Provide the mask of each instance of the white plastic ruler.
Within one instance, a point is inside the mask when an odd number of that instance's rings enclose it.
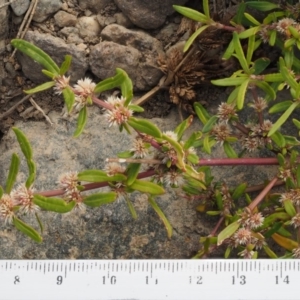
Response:
[[[188,300],[193,299],[226,299],[230,300],[241,299],[270,299],[275,300],[300,299],[300,260],[222,260],[210,259],[208,260],[4,260],[0,261],[0,299],[11,300],[9,299],[48,300],[58,299],[65,300],[128,299],[169,299],[173,300],[180,299]]]

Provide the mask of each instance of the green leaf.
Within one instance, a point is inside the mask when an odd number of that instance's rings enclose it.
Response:
[[[149,121],[144,119],[137,119],[133,117],[130,117],[127,123],[136,130],[142,133],[145,133],[152,136],[157,138],[161,138],[162,134],[159,128],[155,125]]]
[[[193,164],[198,164],[199,160],[198,156],[195,154],[193,154],[191,153],[187,155],[187,160]]]
[[[218,86],[233,86],[240,85],[247,80],[248,80],[248,76],[243,76],[245,77],[235,77],[225,78],[223,79],[211,80],[211,83]]]
[[[264,75],[264,80],[268,82],[282,82],[284,79],[281,73],[270,73],[272,74],[268,74]]]
[[[140,169],[141,165],[140,163],[130,163],[127,168],[126,172],[127,176],[127,185],[129,186],[133,185],[132,184],[136,179]]]
[[[260,26],[261,25],[259,21],[258,21],[251,15],[247,13],[244,13],[244,16],[253,24],[257,26]],[[255,32],[252,34],[256,34],[256,32]]]
[[[16,136],[21,149],[27,161],[32,159],[32,149],[28,140],[24,133],[19,129],[15,127],[12,128]]]
[[[285,40],[284,44],[284,48],[288,51],[286,52],[292,52],[289,50],[293,50],[291,49],[295,44],[296,42],[294,38],[290,38],[290,39]],[[292,64],[290,63],[286,65],[288,66],[286,67],[291,68]],[[288,57],[291,59],[292,59],[292,57]]]
[[[188,149],[194,145],[194,143],[202,137],[202,132],[200,131],[194,131],[184,144],[183,147],[183,149],[187,150]]]
[[[120,87],[120,86],[125,79],[125,75],[123,72],[117,71],[116,70],[116,75],[113,77],[108,78],[98,83],[95,88],[94,91],[95,94],[99,94],[105,91],[116,88],[116,87]]]
[[[143,180],[136,179],[130,186],[131,189],[139,191],[144,193],[148,193],[154,195],[158,195],[163,194],[165,193],[164,189],[160,186],[152,182]]]
[[[241,66],[245,73],[249,74],[249,67],[246,59],[244,53],[243,49],[240,42],[238,33],[234,32],[233,33],[233,41],[236,55],[233,55],[238,59]]]
[[[31,43],[21,39],[14,39],[10,42],[14,47],[28,56],[40,64],[44,67],[49,71],[56,75],[59,75],[59,68],[55,62],[51,59],[51,57],[42,50],[36,46],[32,44]]]
[[[285,80],[288,84],[289,86],[290,84],[290,87],[296,91],[297,91],[298,87],[298,84],[296,80],[295,80],[290,72],[287,67],[283,66],[279,69],[281,70],[281,74],[282,74]],[[282,60],[282,58],[279,59]]]
[[[241,25],[245,17],[244,18],[244,13],[246,8],[246,4],[242,2],[240,3],[239,3],[237,12],[235,18],[234,16],[234,20],[236,23]]]
[[[38,205],[38,206],[44,210],[49,211],[60,213],[66,213],[71,211],[75,206],[75,201],[72,201],[68,203],[64,200],[60,198],[50,197],[45,197],[41,195],[40,195],[35,194],[33,200],[34,204]]]
[[[286,121],[295,109],[298,107],[299,103],[297,102],[293,102],[291,105],[281,116],[272,127],[268,134],[268,136],[270,136],[280,128]]]
[[[276,98],[276,94],[274,90],[267,82],[261,81],[254,81],[255,85],[262,89],[270,98],[270,99],[275,100]]]
[[[276,41],[277,37],[277,32],[276,30],[272,30],[270,33],[269,40],[269,45],[271,46],[275,46]]]
[[[221,210],[222,212],[224,207],[223,204],[223,198],[221,194],[220,190],[216,189],[218,190],[215,190],[215,197],[217,206],[219,210],[218,214],[219,212],[219,215]]]
[[[223,147],[226,154],[228,158],[238,158],[238,156],[234,149],[231,146],[229,142],[225,141],[223,144]]]
[[[62,92],[67,109],[68,113],[70,113],[73,107],[75,100],[75,95],[71,88],[68,86],[62,90]]]
[[[249,78],[248,80],[246,80],[242,83],[238,92],[237,99],[237,109],[240,110],[243,108],[244,104],[245,97],[249,82],[250,82]]]
[[[128,109],[129,109],[135,112],[139,113],[144,112],[144,110],[141,106],[130,104],[129,106],[128,104]]]
[[[263,248],[265,252],[269,257],[274,259],[277,258],[278,258],[276,254],[267,246],[263,246]]]
[[[201,27],[194,32],[189,38],[186,42],[184,46],[183,52],[186,52],[188,50],[195,40],[203,31],[209,27],[209,25],[205,25]]]
[[[288,70],[291,69],[292,69],[294,56],[294,51],[293,53],[292,49],[288,49],[284,51],[284,58],[285,64]],[[292,73],[289,74],[292,79],[294,79]]]
[[[0,187],[0,199],[3,197],[4,191],[1,185]]]
[[[116,71],[118,73],[123,73],[124,77],[124,79],[121,84],[120,86],[121,90],[122,96],[126,99],[124,105],[126,107],[128,106],[133,96],[133,86],[132,82],[127,73],[123,70],[119,68],[117,68]]]
[[[39,243],[42,242],[42,237],[39,235],[37,231],[27,224],[25,223],[21,220],[16,217],[13,218],[13,223],[16,228],[23,233],[29,237],[33,240]]]
[[[246,5],[261,11],[267,11],[272,10],[278,8],[280,8],[278,4],[276,4],[266,1],[248,1],[247,0]]]
[[[233,40],[231,40],[227,47],[227,48],[224,53],[222,57],[222,59],[227,60],[233,55],[234,51],[234,45]]]
[[[247,187],[247,183],[242,183],[238,185],[235,189],[232,195],[232,199],[235,201],[239,199],[245,192]]]
[[[273,134],[272,134],[271,138],[274,143],[280,148],[284,148],[286,146],[286,142],[284,136],[279,132],[277,131]]]
[[[193,107],[194,105],[194,109],[198,117],[203,124],[204,126],[210,118],[211,117],[209,113],[207,111],[199,102],[194,102]]]
[[[6,193],[9,194],[10,194],[11,191],[16,180],[19,168],[20,162],[20,160],[17,154],[13,153],[12,155],[10,167],[8,176],[6,182]]]
[[[237,97],[239,90],[240,86],[236,86],[238,87],[234,88],[230,94],[227,99],[227,103],[230,104],[236,102]]]
[[[162,221],[166,229],[168,238],[171,238],[172,236],[172,227],[169,222],[167,218],[155,201],[152,197],[149,197],[148,200],[151,206],[157,214]]]
[[[92,207],[98,207],[102,205],[107,204],[114,202],[117,198],[117,193],[113,192],[109,192],[105,193],[96,193],[86,197],[85,198],[83,202],[86,205]]]
[[[208,0],[203,0],[202,3],[204,14],[208,17],[206,18],[210,18],[209,2]]]
[[[240,225],[238,221],[235,221],[229,225],[219,233],[218,238],[218,242],[217,244],[218,246],[222,244],[224,240],[230,237],[239,229]]]
[[[211,117],[204,126],[202,130],[203,133],[206,133],[210,131],[216,123],[218,121],[218,117],[215,115]]]
[[[278,11],[270,13],[269,13],[265,19],[263,20],[263,24],[268,24],[276,22],[279,17],[285,17],[286,15],[287,14],[283,11]]]
[[[278,162],[281,167],[283,167],[285,164],[285,160],[284,156],[280,153],[278,153],[277,156]]]
[[[40,92],[48,89],[54,86],[55,84],[55,82],[53,81],[49,81],[51,82],[47,82],[40,85],[34,88],[29,90],[27,90],[23,91],[27,94],[32,94]]]
[[[174,10],[188,18],[198,22],[205,23],[209,21],[209,18],[205,15],[193,9],[186,7],[175,5],[173,5]]]
[[[273,224],[276,220],[280,220],[285,221],[290,219],[290,217],[287,213],[283,212],[277,212],[270,215],[265,218],[263,224],[261,228],[263,229],[267,228]]]
[[[242,33],[238,33],[240,34],[238,35],[240,39],[243,39],[248,38],[252,36],[256,36],[254,35],[260,30],[260,26],[255,26],[257,27],[253,27],[241,32]]]
[[[94,182],[107,182],[118,181],[122,181],[126,180],[126,176],[122,174],[117,174],[113,176],[108,176],[105,171],[99,170],[94,170],[90,169],[92,170],[87,170],[79,172],[78,175],[78,179],[79,181]]]
[[[210,138],[208,134],[207,137],[206,135],[203,141],[203,147],[204,151],[208,154],[211,154],[211,149]]]
[[[262,57],[260,58],[256,60],[255,60],[253,68],[254,68],[254,73],[252,74],[257,75],[261,73],[268,67],[270,63],[270,59],[269,59],[265,57]],[[267,81],[265,77],[264,79]]]
[[[133,219],[137,219],[137,214],[135,209],[132,203],[128,197],[126,197],[126,203]]]
[[[286,199],[283,201],[283,205],[285,209],[285,210],[290,217],[294,217],[296,214],[297,213],[295,208],[291,200],[290,199]]]
[[[82,132],[83,131],[87,121],[87,107],[85,106],[80,110],[77,122],[77,127],[73,135],[74,137],[78,137]]]
[[[276,233],[275,232],[272,236],[273,240],[279,245],[285,249],[291,251],[296,248],[298,248],[298,243],[295,241],[282,236]]]
[[[72,56],[70,55],[65,55],[65,58],[60,68],[59,74],[62,75],[64,75],[69,69],[71,64],[72,58]]]
[[[274,105],[269,109],[269,113],[271,114],[285,111],[286,110],[294,103],[292,100],[285,100],[287,101],[283,101],[278,103]]]
[[[293,124],[298,128],[296,129],[299,129],[300,131],[300,121],[296,119],[292,119]]]
[[[132,151],[124,151],[122,152],[117,154],[117,157],[120,158],[131,158],[134,154],[134,152]]]
[[[192,115],[190,116],[185,120],[178,125],[174,131],[177,134],[178,140],[182,140],[181,139],[186,129],[190,127],[190,126],[193,121],[193,117]]]
[[[42,68],[42,73],[48,77],[52,79],[54,79],[57,75],[47,70],[43,69]]]

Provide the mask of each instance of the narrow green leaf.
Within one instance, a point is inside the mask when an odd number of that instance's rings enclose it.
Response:
[[[70,113],[73,107],[75,100],[75,95],[71,88],[69,86],[65,88],[64,88],[62,92],[67,109],[68,113]]]
[[[266,1],[248,1],[247,0],[246,5],[261,11],[267,11],[272,10],[278,8],[280,8],[278,4],[276,4]]]
[[[16,228],[23,233],[29,237],[36,242],[40,243],[41,241],[42,243],[42,238],[38,233],[37,231],[27,224],[25,223],[21,220],[16,217],[13,218],[13,223]]]
[[[224,240],[230,237],[239,229],[240,225],[238,221],[235,221],[229,225],[219,233],[218,238],[218,242],[217,244],[218,246],[222,244]]]
[[[162,221],[166,229],[168,238],[171,238],[172,236],[172,227],[167,218],[155,201],[152,197],[149,197],[148,199],[149,203],[154,210]]]
[[[290,217],[294,217],[296,214],[297,213],[295,208],[291,200],[290,199],[286,199],[283,201],[283,205],[285,209],[285,210]]]
[[[70,55],[65,55],[65,58],[60,68],[59,73],[60,75],[64,75],[69,69],[71,64],[72,58],[72,56]]]
[[[271,138],[274,143],[280,148],[284,148],[286,146],[286,142],[284,136],[278,131],[277,131],[273,134],[272,134]]]
[[[237,99],[237,109],[240,110],[243,108],[244,104],[245,97],[249,82],[250,82],[249,78],[248,80],[246,80],[242,83],[238,92]]]
[[[203,31],[209,27],[209,25],[205,25],[203,26],[198,29],[191,35],[187,41],[184,46],[183,52],[189,51],[188,50],[195,40]]]
[[[235,103],[236,101],[240,86],[237,86],[237,87],[233,89],[229,96],[228,95],[227,102],[228,104]]]
[[[43,233],[44,229],[44,227],[37,213],[35,213],[35,216],[40,228],[41,233]]]
[[[230,144],[230,142],[229,144],[226,140],[223,144],[223,147],[226,154],[228,158],[238,158],[238,155],[237,154]]]
[[[129,109],[135,112],[139,113],[144,112],[144,110],[141,106],[130,104],[129,106],[128,104],[128,109]]]
[[[245,17],[244,18],[244,13],[246,8],[246,4],[242,2],[240,3],[239,3],[237,12],[235,18],[234,16],[234,20],[236,23],[241,25]]]
[[[245,12],[244,15],[253,25],[259,26],[261,25],[259,21],[258,21],[251,15]],[[255,34],[256,34],[256,32],[252,33]]]
[[[213,116],[207,121],[202,130],[203,133],[206,133],[210,131],[216,123],[218,120],[218,116],[215,115]]]
[[[210,115],[204,107],[198,102],[194,102],[193,107],[194,105],[194,109],[198,117],[199,118],[203,125],[205,125],[210,118],[211,117]]]
[[[299,129],[300,131],[300,121],[296,119],[292,119],[293,124],[298,128],[296,129]]]
[[[277,36],[277,31],[275,30],[271,30],[269,38],[269,44],[270,46],[274,46],[276,42]]]
[[[190,127],[190,126],[193,121],[193,117],[191,114],[190,116],[178,125],[174,131],[177,135],[179,141],[180,141],[186,129]]]
[[[145,133],[152,136],[157,138],[161,138],[162,134],[159,128],[155,125],[149,121],[144,119],[137,119],[133,117],[130,117],[127,123],[132,127],[138,131],[142,133]]]
[[[140,169],[141,165],[140,163],[130,163],[127,168],[126,172],[127,178],[127,185],[129,186],[133,185],[132,184],[136,179]]]
[[[268,82],[282,82],[284,79],[281,73],[270,73],[272,74],[268,74],[264,75],[264,80]]]
[[[22,152],[27,160],[31,160],[32,158],[32,149],[28,140],[24,133],[19,129],[15,127],[12,128],[17,138],[19,144],[22,151]]]
[[[283,101],[278,103],[274,105],[269,109],[269,113],[271,114],[285,111],[294,103],[292,100],[285,100],[287,101]]]
[[[218,213],[220,214],[220,211],[223,211],[224,206],[223,205],[223,198],[221,194],[220,190],[216,189],[218,190],[215,190],[215,197],[217,206],[219,211]]]
[[[234,47],[236,55],[235,55],[237,59],[238,59],[241,66],[245,73],[249,74],[249,67],[246,59],[244,53],[243,49],[240,42],[238,33],[234,32],[233,33],[233,39]]]
[[[294,53],[295,52],[291,49],[287,50],[285,50],[284,53],[284,57],[285,65],[288,70],[291,70],[293,65]],[[290,77],[293,79],[294,79],[293,77],[293,73],[291,73],[293,72],[289,73]],[[296,79],[295,81],[297,82]]]
[[[42,73],[48,77],[52,79],[54,79],[57,75],[47,70],[43,69],[42,68]]]
[[[294,38],[290,38],[290,39],[285,40],[284,44],[284,48],[289,52],[291,51],[288,51],[292,49],[291,48],[295,45],[296,41]],[[288,65],[287,63],[287,67],[290,68],[291,66],[290,62]]]
[[[250,83],[255,83],[256,87],[257,86],[265,92],[272,100],[276,99],[276,94],[274,90],[267,82],[261,81],[253,81]]]
[[[265,218],[263,224],[261,228],[263,229],[267,228],[273,224],[276,220],[280,220],[285,221],[290,219],[290,217],[287,213],[283,212],[277,212],[270,215]]]
[[[59,68],[55,62],[51,59],[51,57],[42,50],[36,46],[31,43],[21,39],[14,39],[10,42],[14,47],[28,56],[40,64],[48,70],[56,75],[59,75]]]
[[[40,85],[34,88],[29,90],[27,90],[23,91],[27,94],[32,94],[40,92],[48,89],[54,86],[55,84],[55,82],[53,81],[49,81],[51,82],[47,82]]]
[[[256,36],[254,35],[260,30],[260,26],[255,26],[257,27],[252,27],[244,31],[243,31],[238,35],[240,39],[243,39],[248,38],[252,36]]]
[[[291,251],[296,248],[298,248],[298,243],[295,241],[282,236],[276,233],[275,232],[272,236],[273,240],[279,245],[285,249]]]
[[[195,141],[201,138],[202,136],[202,132],[200,131],[195,131],[197,132],[194,131],[191,135],[186,141],[184,144],[183,149],[187,150],[188,149],[194,145]]]
[[[126,176],[122,174],[117,174],[113,176],[108,176],[105,171],[99,170],[93,170],[92,169],[88,170],[82,171],[78,173],[78,179],[79,181],[94,182],[107,182],[118,181],[122,181],[126,180]]]
[[[265,25],[276,22],[279,17],[285,17],[286,15],[287,14],[283,11],[278,11],[270,13],[265,18],[263,21],[263,24],[267,24]]]
[[[278,258],[276,254],[267,246],[263,246],[263,248],[265,252],[269,257],[274,259],[277,258]]]
[[[148,193],[154,195],[158,195],[163,194],[165,193],[164,189],[160,186],[152,182],[143,180],[136,179],[130,186],[131,189],[139,191],[144,193]]]
[[[122,158],[131,158],[134,154],[134,152],[132,151],[124,151],[122,152],[117,154],[117,157]]]
[[[278,153],[277,156],[278,162],[281,167],[283,167],[285,164],[285,160],[284,156],[280,153]]]
[[[117,68],[116,71],[118,73],[122,73],[124,76],[124,80],[122,81],[120,86],[121,90],[122,96],[126,99],[124,105],[127,107],[132,99],[133,95],[133,86],[132,82],[127,73],[123,70],[119,68]]]
[[[82,132],[83,131],[87,121],[87,107],[85,106],[80,110],[77,122],[77,127],[73,135],[74,137],[78,137]]]
[[[9,194],[10,194],[11,191],[16,180],[19,168],[20,162],[20,160],[17,154],[13,153],[12,155],[10,167],[8,176],[6,182],[6,193]]]
[[[211,83],[218,86],[235,86],[240,85],[248,79],[249,78],[245,76],[243,77],[235,77],[225,78],[223,79],[211,80]]]
[[[137,219],[137,214],[135,209],[132,203],[128,197],[126,197],[126,203],[133,219]]]
[[[92,207],[98,207],[102,205],[107,204],[114,202],[117,198],[117,194],[114,192],[109,192],[105,193],[96,193],[86,197],[85,198],[83,202],[86,205]]]
[[[122,72],[116,72],[116,75],[112,77],[106,79],[98,83],[93,91],[97,94],[99,94],[103,92],[120,86],[121,84],[125,79],[125,74]]]
[[[173,5],[174,10],[188,18],[198,22],[205,23],[210,20],[209,19],[206,15],[205,15],[193,9],[186,7],[175,5]]]
[[[272,127],[268,134],[268,136],[270,136],[280,128],[286,121],[292,113],[299,105],[299,103],[298,102],[294,102],[291,105],[281,116]]]
[[[208,0],[207,0],[203,0],[202,3],[204,13],[207,18],[210,18],[209,2]]]
[[[235,189],[232,195],[232,199],[235,201],[239,199],[245,192],[247,187],[247,183],[242,183],[238,185]]]
[[[45,197],[41,195],[34,195],[33,202],[37,205],[44,210],[49,211],[60,213],[66,213],[71,211],[75,206],[75,201],[72,201],[68,203],[64,200],[60,198],[50,197]]]
[[[262,57],[254,61],[254,67],[253,65],[254,71],[254,73],[252,74],[256,75],[260,74],[268,67],[270,63],[270,59],[269,59],[265,57]],[[267,81],[265,78],[264,79]]]
[[[210,138],[208,134],[207,137],[206,135],[203,141],[203,149],[207,154],[211,154],[211,149]]]
[[[198,164],[199,160],[199,157],[195,154],[193,154],[191,153],[187,155],[187,160],[193,164]]]
[[[288,71],[287,67],[283,66],[280,68],[281,72],[281,73],[286,81],[290,86],[290,87],[296,91],[297,91],[298,87],[298,83],[297,82],[293,77],[289,70]],[[282,58],[279,59],[282,60]]]
[[[227,60],[231,57],[234,52],[234,45],[233,40],[231,40],[226,49],[222,57],[223,60]]]

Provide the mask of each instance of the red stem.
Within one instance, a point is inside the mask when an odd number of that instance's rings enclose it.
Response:
[[[279,164],[277,158],[222,158],[220,159],[200,159],[198,163],[198,165],[205,166],[225,166],[244,165],[275,165]]]

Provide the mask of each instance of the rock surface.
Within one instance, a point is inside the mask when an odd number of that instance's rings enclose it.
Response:
[[[10,5],[13,11],[16,16],[20,16],[24,14],[27,10],[28,9],[30,4],[30,0],[19,0],[12,2]]]
[[[46,20],[49,16],[55,13],[61,8],[62,4],[61,0],[39,0],[34,14],[33,19],[36,22],[42,22]]]
[[[172,5],[181,5],[185,4],[188,0],[163,0],[165,1],[155,0],[150,1],[146,0],[114,0],[117,5],[122,12],[130,19],[132,23],[141,28],[148,29],[154,29],[159,27],[165,23],[166,17],[174,12]]]
[[[0,9],[0,54],[4,52],[5,48],[5,40],[8,33],[8,27],[9,11],[8,6],[4,6],[4,7]],[[6,2],[6,0],[0,0],[0,6],[4,5]]]
[[[54,61],[60,66],[63,61],[65,55],[69,54],[73,56],[71,68],[68,73],[71,77],[74,82],[81,78],[83,78],[88,68],[88,64],[85,55],[85,51],[72,44],[66,44],[62,39],[54,37],[48,34],[44,34],[37,32],[29,31],[25,36],[26,40],[31,42],[42,49],[51,56]],[[26,77],[30,78],[33,82],[40,83],[45,80],[45,76],[41,76],[41,72],[42,68],[38,63],[34,63],[31,59],[24,55],[20,53],[19,56],[19,60],[23,71]]]

